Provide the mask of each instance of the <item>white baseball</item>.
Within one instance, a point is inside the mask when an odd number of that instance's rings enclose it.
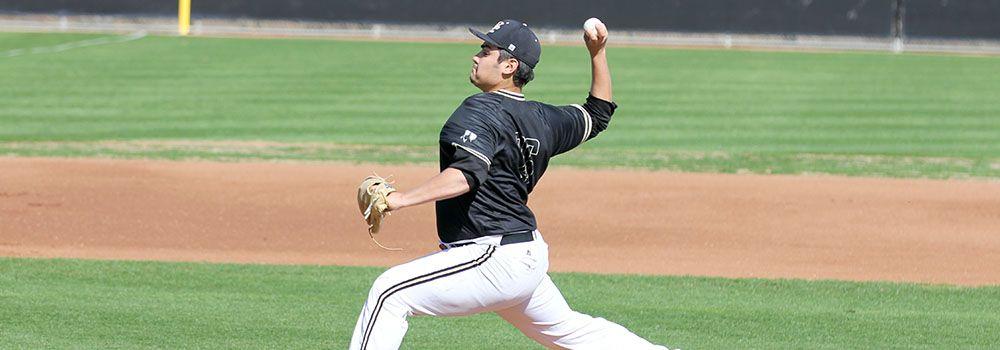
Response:
[[[591,18],[587,19],[584,23],[583,27],[585,31],[590,32],[595,32],[597,24],[602,23],[599,19],[595,18]]]

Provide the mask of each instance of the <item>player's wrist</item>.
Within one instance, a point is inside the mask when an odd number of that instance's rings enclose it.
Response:
[[[400,192],[401,191],[396,191],[386,196],[387,210],[392,211],[400,209],[406,206],[404,197],[405,197],[404,193]]]

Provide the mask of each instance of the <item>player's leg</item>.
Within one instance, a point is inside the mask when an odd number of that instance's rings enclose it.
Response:
[[[664,347],[652,344],[620,325],[601,318],[597,318],[571,310],[561,293],[548,276],[545,276],[530,298],[520,304],[495,312],[516,327],[527,336],[547,347],[557,349],[667,349]]]
[[[394,267],[384,273],[374,282],[357,323],[349,349],[398,349],[408,326],[407,317],[417,315],[448,316],[466,315],[494,310],[511,305],[513,300],[521,300],[531,294],[544,275],[544,269],[532,269],[530,260],[526,262],[523,255],[529,250],[521,244],[498,246],[473,244],[443,251]]]
[[[469,289],[456,288],[462,283],[470,283],[471,275],[478,266],[492,257],[496,247],[482,246],[483,249],[473,249],[481,246],[469,246],[469,248],[446,250],[429,255],[392,268],[384,272],[374,281],[357,323],[349,349],[397,349],[402,341],[408,327],[407,317],[417,314],[456,314],[462,311],[475,311],[475,306],[470,304],[468,308],[457,308],[459,301],[474,293]],[[427,300],[435,297],[434,293],[453,299],[455,302],[439,302],[434,305]],[[450,305],[457,310],[448,310]]]

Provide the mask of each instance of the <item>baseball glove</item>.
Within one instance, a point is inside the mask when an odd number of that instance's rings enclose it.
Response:
[[[385,249],[398,250],[394,248],[388,248],[380,244],[374,237],[379,231],[385,216],[389,215],[387,196],[396,190],[387,179],[374,174],[365,178],[361,183],[358,189],[358,205],[362,215],[369,228],[369,234],[373,241],[381,247]]]

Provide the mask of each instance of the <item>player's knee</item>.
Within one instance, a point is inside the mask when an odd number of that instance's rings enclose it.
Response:
[[[391,288],[391,284],[389,282],[387,278],[385,278],[383,273],[383,275],[381,275],[373,281],[372,286],[370,291],[370,295],[374,296],[378,296],[382,294],[390,288]]]
[[[400,279],[396,270],[391,269],[384,272],[376,278],[372,285],[371,291],[371,295],[377,298],[380,297],[385,298],[390,293],[399,287],[400,282],[404,281],[406,279]]]
[[[373,283],[368,298],[368,302],[371,307],[377,309],[380,314],[405,316],[411,314],[411,307],[403,296],[405,289],[402,282],[407,279],[400,279],[387,271],[378,277]]]

